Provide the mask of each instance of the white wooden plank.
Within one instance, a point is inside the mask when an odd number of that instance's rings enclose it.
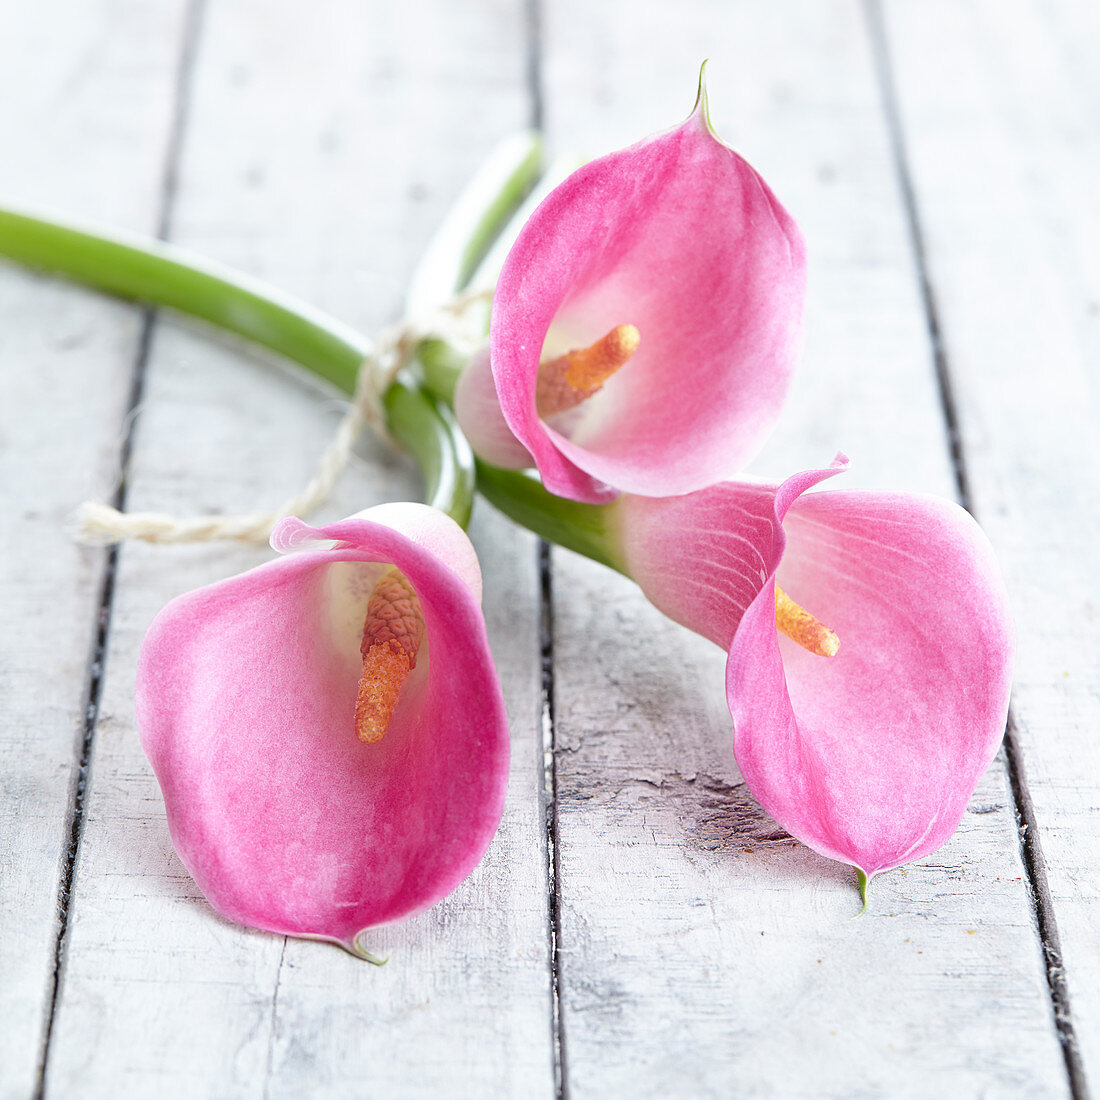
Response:
[[[959,832],[939,853],[874,882],[870,911],[858,921],[854,875],[787,839],[748,796],[732,758],[720,653],[646,609],[631,585],[565,553],[555,555],[555,673],[564,1044],[572,1096],[891,1096],[1064,1095],[1066,1087],[1001,761],[984,777]],[[931,357],[861,9],[855,2],[653,6],[644,26],[626,5],[558,4],[548,10],[546,100],[552,148],[613,132],[623,141],[672,123],[690,107],[696,65],[708,53],[712,116],[718,130],[747,152],[805,228],[811,265],[807,352],[785,419],[755,470],[778,475],[829,459],[839,446],[854,458],[846,487],[894,486],[952,494],[952,480]],[[661,27],[659,57],[648,41],[652,25]]]
[[[103,553],[76,548],[71,539],[71,511],[94,487],[109,486],[114,474],[141,320],[138,311],[34,277],[7,265],[0,268],[0,506],[5,518],[0,528],[0,601],[6,626],[0,636],[0,860],[0,1097],[32,1095],[53,985],[59,879],[71,835],[67,819],[83,730],[88,657],[95,634]],[[76,209],[146,232],[155,231],[166,143],[172,120],[175,63],[183,4],[96,0],[79,4],[47,3],[8,6],[0,39],[0,199]]]
[[[957,403],[974,504],[1003,560],[1020,630],[1014,709],[1060,934],[1072,1015],[1085,1069],[1095,1081],[1100,1070],[1100,747],[1095,734],[1100,717],[1100,621],[1100,550],[1097,359],[1100,354],[1100,212],[1095,201],[1100,180],[1096,57],[1100,34],[1094,5],[1067,3],[947,3],[892,4],[885,10],[903,123]]]
[[[197,895],[171,850],[159,795],[138,746],[132,715],[133,666],[144,627],[166,598],[264,559],[260,550],[124,548],[106,686],[73,917],[71,946],[48,1078],[53,1095],[264,1096],[393,1095],[411,1088],[460,1096],[545,1095],[552,1087],[545,855],[537,793],[538,648],[533,540],[484,515],[475,528],[486,577],[486,607],[512,721],[514,756],[506,820],[486,860],[466,885],[427,914],[371,938],[370,948],[393,957],[381,971],[326,946],[244,931],[221,922]],[[174,218],[174,240],[281,284],[371,332],[395,317],[412,267],[449,202],[497,139],[526,122],[520,7],[509,3],[475,14],[440,3],[408,5],[327,0],[303,12],[249,0],[214,0],[207,6]],[[180,512],[273,502],[304,480],[337,421],[337,404],[265,365],[166,326],[158,329],[133,468],[132,508],[161,507]],[[416,496],[417,480],[406,462],[369,443],[320,518],[344,515],[379,500]]]

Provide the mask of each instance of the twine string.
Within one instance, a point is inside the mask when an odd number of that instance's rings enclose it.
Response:
[[[76,539],[84,544],[106,545],[132,539],[153,543],[171,543],[219,541],[266,542],[277,522],[290,515],[305,517],[325,502],[348,465],[359,433],[368,428],[396,449],[397,445],[387,428],[383,397],[401,370],[411,362],[421,341],[437,337],[472,352],[479,337],[468,322],[474,305],[491,300],[492,290],[478,289],[459,294],[426,320],[407,319],[381,332],[359,369],[354,394],[309,483],[272,511],[232,515],[206,515],[181,518],[158,512],[124,512],[102,502],[87,501],[78,509]]]

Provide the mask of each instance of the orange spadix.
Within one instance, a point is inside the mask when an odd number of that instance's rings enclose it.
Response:
[[[416,658],[423,636],[424,624],[419,602],[415,592],[399,570],[391,567],[376,584],[368,601],[361,647],[363,661],[355,710],[355,728],[358,739],[365,743],[376,743],[384,736],[408,678],[416,663]]]
[[[819,656],[831,657],[836,655],[840,647],[840,640],[837,634],[823,624],[810,613],[792,600],[777,584],[775,588],[775,608],[777,628],[785,635],[809,651]]]
[[[537,388],[537,407],[540,416],[546,417],[571,409],[599,391],[607,380],[633,356],[640,344],[640,333],[632,323],[617,326],[588,347],[573,350],[540,365]]]

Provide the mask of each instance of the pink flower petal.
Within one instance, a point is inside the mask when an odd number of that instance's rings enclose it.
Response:
[[[479,457],[494,465],[509,469],[521,469],[533,465],[531,454],[517,439],[504,418],[496,391],[490,364],[489,350],[487,346],[474,354],[459,377],[454,394],[454,411],[459,423]]]
[[[677,128],[584,166],[553,191],[531,217],[507,258],[494,297],[491,331],[492,370],[504,420],[536,463],[546,488],[559,495],[592,502],[609,499],[617,489],[654,496],[685,493],[733,474],[756,452],[778,415],[799,345],[805,278],[804,246],[798,228],[754,170],[710,131],[702,101],[690,118]],[[640,331],[641,347],[601,390],[573,411],[542,421],[536,413],[536,382],[540,361],[592,343],[620,324],[634,324]],[[500,432],[486,433],[481,419],[459,415],[475,449],[492,446]]]
[[[950,502],[920,495],[862,492],[824,492],[801,496],[807,488],[843,467],[800,474],[777,486],[730,483],[671,501],[622,500],[624,541],[631,572],[660,609],[728,648],[727,693],[735,727],[734,751],[747,784],[764,807],[797,838],[827,856],[852,864],[869,876],[927,854],[944,843],[959,823],[969,797],[1002,738],[1007,711],[1014,638],[1003,587],[989,543],[969,514]],[[777,633],[774,603],[776,581],[790,597],[838,634],[842,644],[836,657],[818,657]]]
[[[336,940],[353,950],[362,930],[414,914],[443,897],[469,874],[491,841],[502,812],[509,750],[505,713],[478,603],[476,559],[462,531],[445,516],[419,505],[387,506],[318,530],[287,520],[272,539],[280,548],[305,547],[234,578],[185,594],[165,607],[148,630],[138,669],[137,710],[142,742],[163,790],[173,843],[201,890],[220,913],[239,923],[283,933]],[[371,745],[357,741],[354,718],[365,604],[374,582],[390,563],[397,566],[417,591],[424,617],[426,639],[384,739]],[[307,548],[323,540],[338,540],[334,548]],[[412,538],[385,524],[403,522]]]

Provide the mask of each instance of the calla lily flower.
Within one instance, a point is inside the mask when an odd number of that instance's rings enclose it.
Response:
[[[488,846],[501,817],[510,749],[504,708],[480,609],[481,579],[474,548],[454,520],[422,504],[383,505],[320,529],[287,518],[275,531],[271,544],[285,555],[238,576],[183,595],[165,607],[148,630],[138,667],[137,712],[143,745],[163,790],[172,840],[182,860],[213,907],[233,922],[286,934],[332,940],[367,958],[357,938],[365,929],[416,914],[450,892],[470,873]]]
[[[970,515],[953,503],[929,496],[896,493],[827,491],[804,495],[808,489],[846,468],[840,455],[832,467],[799,473],[779,485],[732,481],[677,498],[622,497],[616,505],[621,553],[627,569],[658,609],[728,650],[727,693],[735,727],[734,752],[747,785],[765,809],[794,836],[825,856],[856,866],[866,882],[875,874],[930,853],[949,839],[965,811],[968,798],[995,753],[1005,728],[1014,642],[1005,593],[989,542]]]
[[[577,501],[602,502],[622,491],[658,496],[687,493],[735,474],[758,449],[780,412],[799,345],[805,286],[805,249],[799,229],[752,167],[718,138],[710,127],[702,84],[695,109],[683,125],[585,165],[552,191],[527,222],[503,265],[493,300],[489,349],[473,358],[455,389],[455,412],[475,451],[490,463],[511,468],[536,465],[548,491]]]

